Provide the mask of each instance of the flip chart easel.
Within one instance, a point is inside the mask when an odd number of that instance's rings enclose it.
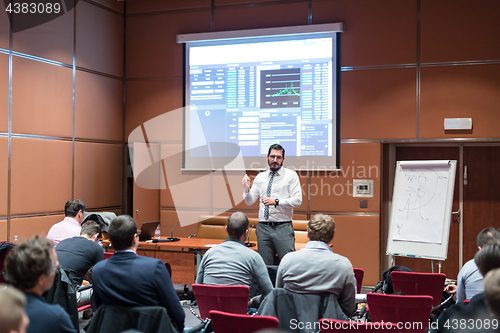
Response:
[[[456,169],[456,160],[430,160],[428,161],[398,161],[395,174],[394,190],[391,210],[387,248],[387,255],[430,259],[442,261],[446,259],[447,255]],[[441,262],[439,262],[439,268],[441,268]]]

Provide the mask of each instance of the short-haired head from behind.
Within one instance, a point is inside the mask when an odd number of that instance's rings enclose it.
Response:
[[[500,268],[496,268],[488,272],[483,279],[484,286],[485,290],[484,291],[485,301],[490,309],[491,313],[497,318],[500,319]]]
[[[312,217],[308,223],[307,228],[308,236],[309,240],[314,241],[320,241],[324,242],[328,244],[332,241],[335,233],[335,224],[334,220],[331,216],[323,214],[317,214]]]
[[[25,333],[29,323],[29,319],[26,314],[25,310],[26,304],[26,296],[18,290],[10,286],[4,284],[0,284],[0,333]]]
[[[82,200],[78,199],[69,199],[65,205],[65,216],[70,217],[76,217],[79,212],[81,211],[82,215],[85,211],[86,206],[85,204]]]
[[[500,241],[500,232],[491,226],[480,231],[478,235],[476,240],[477,246],[479,249],[483,247],[488,244],[494,243]]]
[[[87,220],[82,226],[81,230],[80,235],[90,239],[91,238],[93,238],[97,233],[96,241],[102,238],[102,235],[100,223],[92,220]]]
[[[235,238],[238,239],[245,234],[245,233],[248,229],[249,225],[249,221],[247,216],[244,213],[240,212],[235,212],[228,218],[227,225],[227,230],[228,234],[231,238]]]
[[[120,215],[112,220],[109,227],[108,234],[110,240],[114,249],[117,250],[123,250],[128,249],[132,247],[134,238],[138,231],[137,225],[131,216],[127,215]]]
[[[53,248],[53,244],[44,237],[35,236],[27,239],[20,244],[14,247],[7,257],[5,266],[8,282],[17,288],[24,291],[29,290],[35,287],[39,281],[41,275],[50,276],[57,269],[55,261],[57,257]]]
[[[474,260],[479,270],[483,277],[490,271],[496,268],[500,268],[500,242],[497,241],[493,243],[485,245],[481,250],[476,253]]]

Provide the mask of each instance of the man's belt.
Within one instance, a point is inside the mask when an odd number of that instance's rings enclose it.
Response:
[[[277,227],[276,226],[288,223],[292,223],[292,221],[273,222],[264,221],[260,221],[258,222],[264,225],[268,225],[273,227]]]

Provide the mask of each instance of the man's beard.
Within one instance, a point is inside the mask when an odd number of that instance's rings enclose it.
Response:
[[[274,163],[269,162],[269,161],[268,159],[268,164],[270,168],[271,171],[274,172],[278,171],[282,166],[283,164],[283,162],[280,163],[282,164],[280,164],[276,162],[272,162]]]

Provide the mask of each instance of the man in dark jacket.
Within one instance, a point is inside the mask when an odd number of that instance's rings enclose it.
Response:
[[[135,221],[130,216],[122,215],[111,221],[108,234],[115,251],[114,255],[109,259],[101,261],[93,267],[92,276],[95,302],[98,307],[102,304],[124,306],[161,306],[165,308],[172,322],[179,332],[183,332],[185,315],[171,281],[170,276],[162,260],[137,255],[136,251],[139,244],[139,238]]]
[[[53,249],[53,245],[48,239],[35,236],[34,238],[28,239],[13,249],[9,254],[6,261],[6,270],[8,281],[17,288],[25,292],[27,299],[27,303],[26,312],[29,318],[30,322],[27,333],[44,333],[46,332],[57,333],[77,332],[71,321],[70,317],[61,306],[54,304],[47,304],[42,295],[45,291],[51,289],[59,265],[56,252]]]

